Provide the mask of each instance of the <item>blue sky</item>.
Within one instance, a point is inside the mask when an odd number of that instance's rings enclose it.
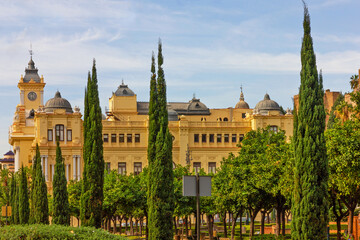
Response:
[[[97,62],[101,109],[108,105],[108,99],[123,79],[137,95],[139,101],[148,101],[151,55],[152,51],[156,52],[159,36],[163,43],[164,69],[168,87],[168,101],[189,101],[194,94],[210,108],[221,108],[234,107],[239,98],[241,83],[244,89],[245,99],[252,109],[261,100],[266,92],[276,101],[285,108],[292,107],[292,96],[298,92],[302,33],[303,8],[300,0],[191,0],[135,0],[121,1],[101,0],[27,1],[5,0],[0,2],[2,13],[0,17],[0,98],[1,102],[0,131],[0,155],[10,149],[7,138],[15,107],[19,102],[19,92],[17,83],[29,60],[29,49],[31,41],[36,66],[47,84],[45,88],[45,100],[52,98],[57,90],[75,106],[79,106],[83,112],[83,95],[88,73],[91,68],[93,57]],[[308,0],[314,44],[318,68],[323,70],[324,88],[344,92],[349,91],[349,78],[360,69],[360,40],[359,23],[360,0]]]

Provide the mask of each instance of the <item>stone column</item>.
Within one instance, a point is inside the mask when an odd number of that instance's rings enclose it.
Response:
[[[55,168],[53,164],[51,165],[52,167],[51,166],[52,177],[51,175],[52,179],[51,181],[53,181],[54,175],[54,170]]]
[[[73,159],[73,180],[77,180],[76,171],[76,157],[74,154]]]
[[[77,158],[77,166],[78,180],[80,180],[80,155],[78,155]]]
[[[44,168],[45,172],[45,180],[46,182],[49,181],[48,178],[48,156],[46,156],[48,155],[44,156],[45,160]]]
[[[67,129],[65,125],[64,128],[64,143],[67,144]]]
[[[69,164],[67,164],[65,165],[66,175],[66,180],[69,181]]]
[[[56,142],[56,138],[55,125],[53,128],[53,144],[57,143]]]
[[[14,165],[15,163],[14,169],[16,173],[19,169],[20,167],[20,147],[18,146],[16,146],[14,150],[15,150],[15,160]]]
[[[25,99],[24,93],[25,95],[24,90],[21,90],[20,93],[20,105],[24,105],[24,97]]]
[[[44,105],[44,99],[43,97],[44,93],[43,95],[44,91],[42,89],[40,92],[40,105],[44,106],[42,105]]]

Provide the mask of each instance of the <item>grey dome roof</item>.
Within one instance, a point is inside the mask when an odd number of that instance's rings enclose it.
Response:
[[[122,83],[118,88],[115,93],[116,96],[133,96],[135,95],[133,91],[127,87],[129,86],[127,85],[125,85],[123,81]]]
[[[167,107],[168,117],[168,121],[177,121],[179,120],[178,115],[178,113],[173,109],[172,108],[170,104],[169,103]]]
[[[56,109],[65,109],[66,111],[66,113],[73,113],[73,111],[71,105],[67,99],[61,97],[61,95],[59,91],[58,90],[55,94],[54,98],[49,99],[46,103],[44,109],[45,107],[45,112],[52,112]]]
[[[274,101],[270,99],[269,95],[266,93],[263,100],[262,100],[256,104],[255,109],[259,114],[266,114],[270,111],[279,111],[280,113],[280,108],[278,104]]]
[[[201,102],[200,103],[200,99],[196,99],[195,96],[189,103],[188,107],[188,111],[195,111],[208,110],[207,106]]]
[[[249,107],[248,103],[244,101],[244,95],[241,89],[240,99],[239,101],[235,106],[235,108],[244,109],[249,109]]]
[[[41,81],[41,80],[38,74],[38,70],[39,69],[35,68],[35,64],[31,56],[30,62],[29,60],[28,66],[25,70],[25,76],[23,78],[23,82],[27,83],[28,81],[29,83],[32,78],[35,82],[40,83]]]

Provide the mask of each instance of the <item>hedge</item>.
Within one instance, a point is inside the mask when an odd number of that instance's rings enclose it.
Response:
[[[27,240],[47,239],[56,240],[79,240],[83,239],[90,240],[99,240],[97,239],[108,240],[112,239],[119,240],[125,240],[127,239],[118,235],[111,234],[103,230],[90,227],[73,227],[57,225],[47,225],[35,224],[33,225],[11,225],[3,227],[0,227],[0,239],[3,240],[20,240],[18,239]]]

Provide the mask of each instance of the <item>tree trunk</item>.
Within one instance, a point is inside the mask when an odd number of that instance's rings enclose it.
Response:
[[[176,236],[178,233],[178,228],[177,224],[176,217],[173,217],[173,222]]]
[[[239,211],[240,219],[240,240],[244,239],[242,237],[242,218],[243,212],[241,211]]]
[[[135,221],[135,229],[137,234],[139,232],[139,228],[138,224],[139,222],[137,218]]]
[[[133,219],[131,215],[130,218],[130,234],[133,235],[134,235],[133,221]]]
[[[235,240],[235,233],[236,223],[236,219],[238,218],[238,214],[240,213],[236,213],[234,217],[234,213],[232,213],[231,216],[232,220],[231,218],[232,223],[231,234],[231,240]]]
[[[119,230],[120,234],[122,234],[122,222],[123,218],[119,216],[119,221],[120,225]]]
[[[337,217],[336,219],[337,225],[337,240],[341,240],[341,218]]]
[[[114,225],[113,229],[113,233],[116,233],[117,232],[116,221],[117,217],[113,217],[113,225]]]
[[[282,235],[285,236],[286,228],[285,230],[286,225],[285,218],[286,213],[285,212],[285,207],[282,211]]]
[[[128,230],[128,218],[125,218],[125,234]]]
[[[107,220],[107,229],[110,233],[111,229],[111,217],[108,217]]]
[[[143,233],[143,218],[140,218],[140,237],[142,237]]]
[[[260,234],[262,235],[264,234],[264,230],[266,211],[264,210],[262,211],[261,212],[261,225]]]
[[[254,209],[256,210],[251,211],[250,214],[251,221],[250,224],[250,233],[249,235],[251,240],[254,234],[255,222],[255,220],[256,216],[260,210]]]
[[[185,219],[185,227],[186,233],[185,234],[187,238],[188,236],[188,229],[189,231],[188,226],[188,216],[186,216]]]
[[[211,240],[215,239],[213,237],[213,226],[212,215],[208,214],[210,215],[206,215],[207,219],[207,223],[208,227],[209,235],[210,240]]]
[[[349,208],[349,212],[348,227],[348,234],[351,235],[353,234],[353,220],[354,212],[354,208],[350,209]]]
[[[230,230],[231,229],[231,225],[232,213],[230,212],[228,212],[229,217],[228,218],[228,229]]]
[[[280,235],[281,227],[281,214],[282,210],[279,206],[276,210],[276,236],[279,236]]]
[[[223,221],[224,233],[224,238],[227,238],[227,232],[226,217],[226,211],[223,217]]]

